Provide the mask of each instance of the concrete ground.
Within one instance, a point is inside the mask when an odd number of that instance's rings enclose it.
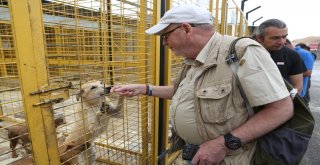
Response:
[[[319,155],[320,151],[320,124],[319,126],[320,120],[320,60],[317,60],[314,65],[314,67],[312,73],[311,83],[310,94],[311,99],[309,107],[314,115],[315,121],[315,126],[311,140],[308,147],[307,152],[304,157],[301,163],[301,165],[319,165],[320,163],[320,159]]]

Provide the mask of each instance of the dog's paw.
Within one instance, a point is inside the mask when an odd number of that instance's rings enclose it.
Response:
[[[99,124],[98,125],[100,124],[103,117],[103,113],[99,112],[97,112],[95,116],[95,124]]]
[[[61,134],[58,138],[57,136],[58,144],[61,144],[65,142],[67,136],[63,134]]]
[[[26,153],[29,154],[33,153],[32,152],[30,149],[26,149]]]
[[[102,118],[103,114],[104,113],[98,112],[94,115],[96,116],[96,120],[100,120]]]

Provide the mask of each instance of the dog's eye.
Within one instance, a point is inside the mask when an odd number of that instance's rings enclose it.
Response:
[[[97,86],[93,86],[92,85],[91,90],[97,88]]]

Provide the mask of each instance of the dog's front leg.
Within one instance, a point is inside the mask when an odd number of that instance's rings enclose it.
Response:
[[[95,119],[94,128],[97,128],[101,123],[101,122],[103,115],[101,112],[97,112],[95,116]]]
[[[18,139],[11,139],[10,143],[10,147],[12,151],[12,158],[17,158],[18,156],[16,149],[16,147],[18,143]]]
[[[104,113],[98,112],[95,114],[95,117],[93,123],[91,124],[91,128],[89,128],[91,132],[92,131],[96,131],[100,126],[102,122],[103,114]]]

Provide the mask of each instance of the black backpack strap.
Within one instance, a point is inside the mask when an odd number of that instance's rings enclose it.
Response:
[[[238,41],[243,38],[248,38],[246,37],[241,37],[239,38],[238,38],[233,41],[232,42],[229,48],[229,52],[227,58],[226,56],[226,61],[230,66],[237,83],[241,95],[244,100],[246,108],[248,112],[249,116],[253,116],[254,114],[253,108],[251,106],[245,94],[241,84],[238,76],[237,73],[239,65],[238,60],[238,55],[237,57],[235,46]]]
[[[237,42],[241,39],[245,38],[249,38],[247,37],[240,37],[232,41],[229,48],[229,52],[227,58],[226,56],[226,60],[228,64],[233,63],[237,61],[238,61],[238,56],[237,58],[236,50],[235,46]]]

